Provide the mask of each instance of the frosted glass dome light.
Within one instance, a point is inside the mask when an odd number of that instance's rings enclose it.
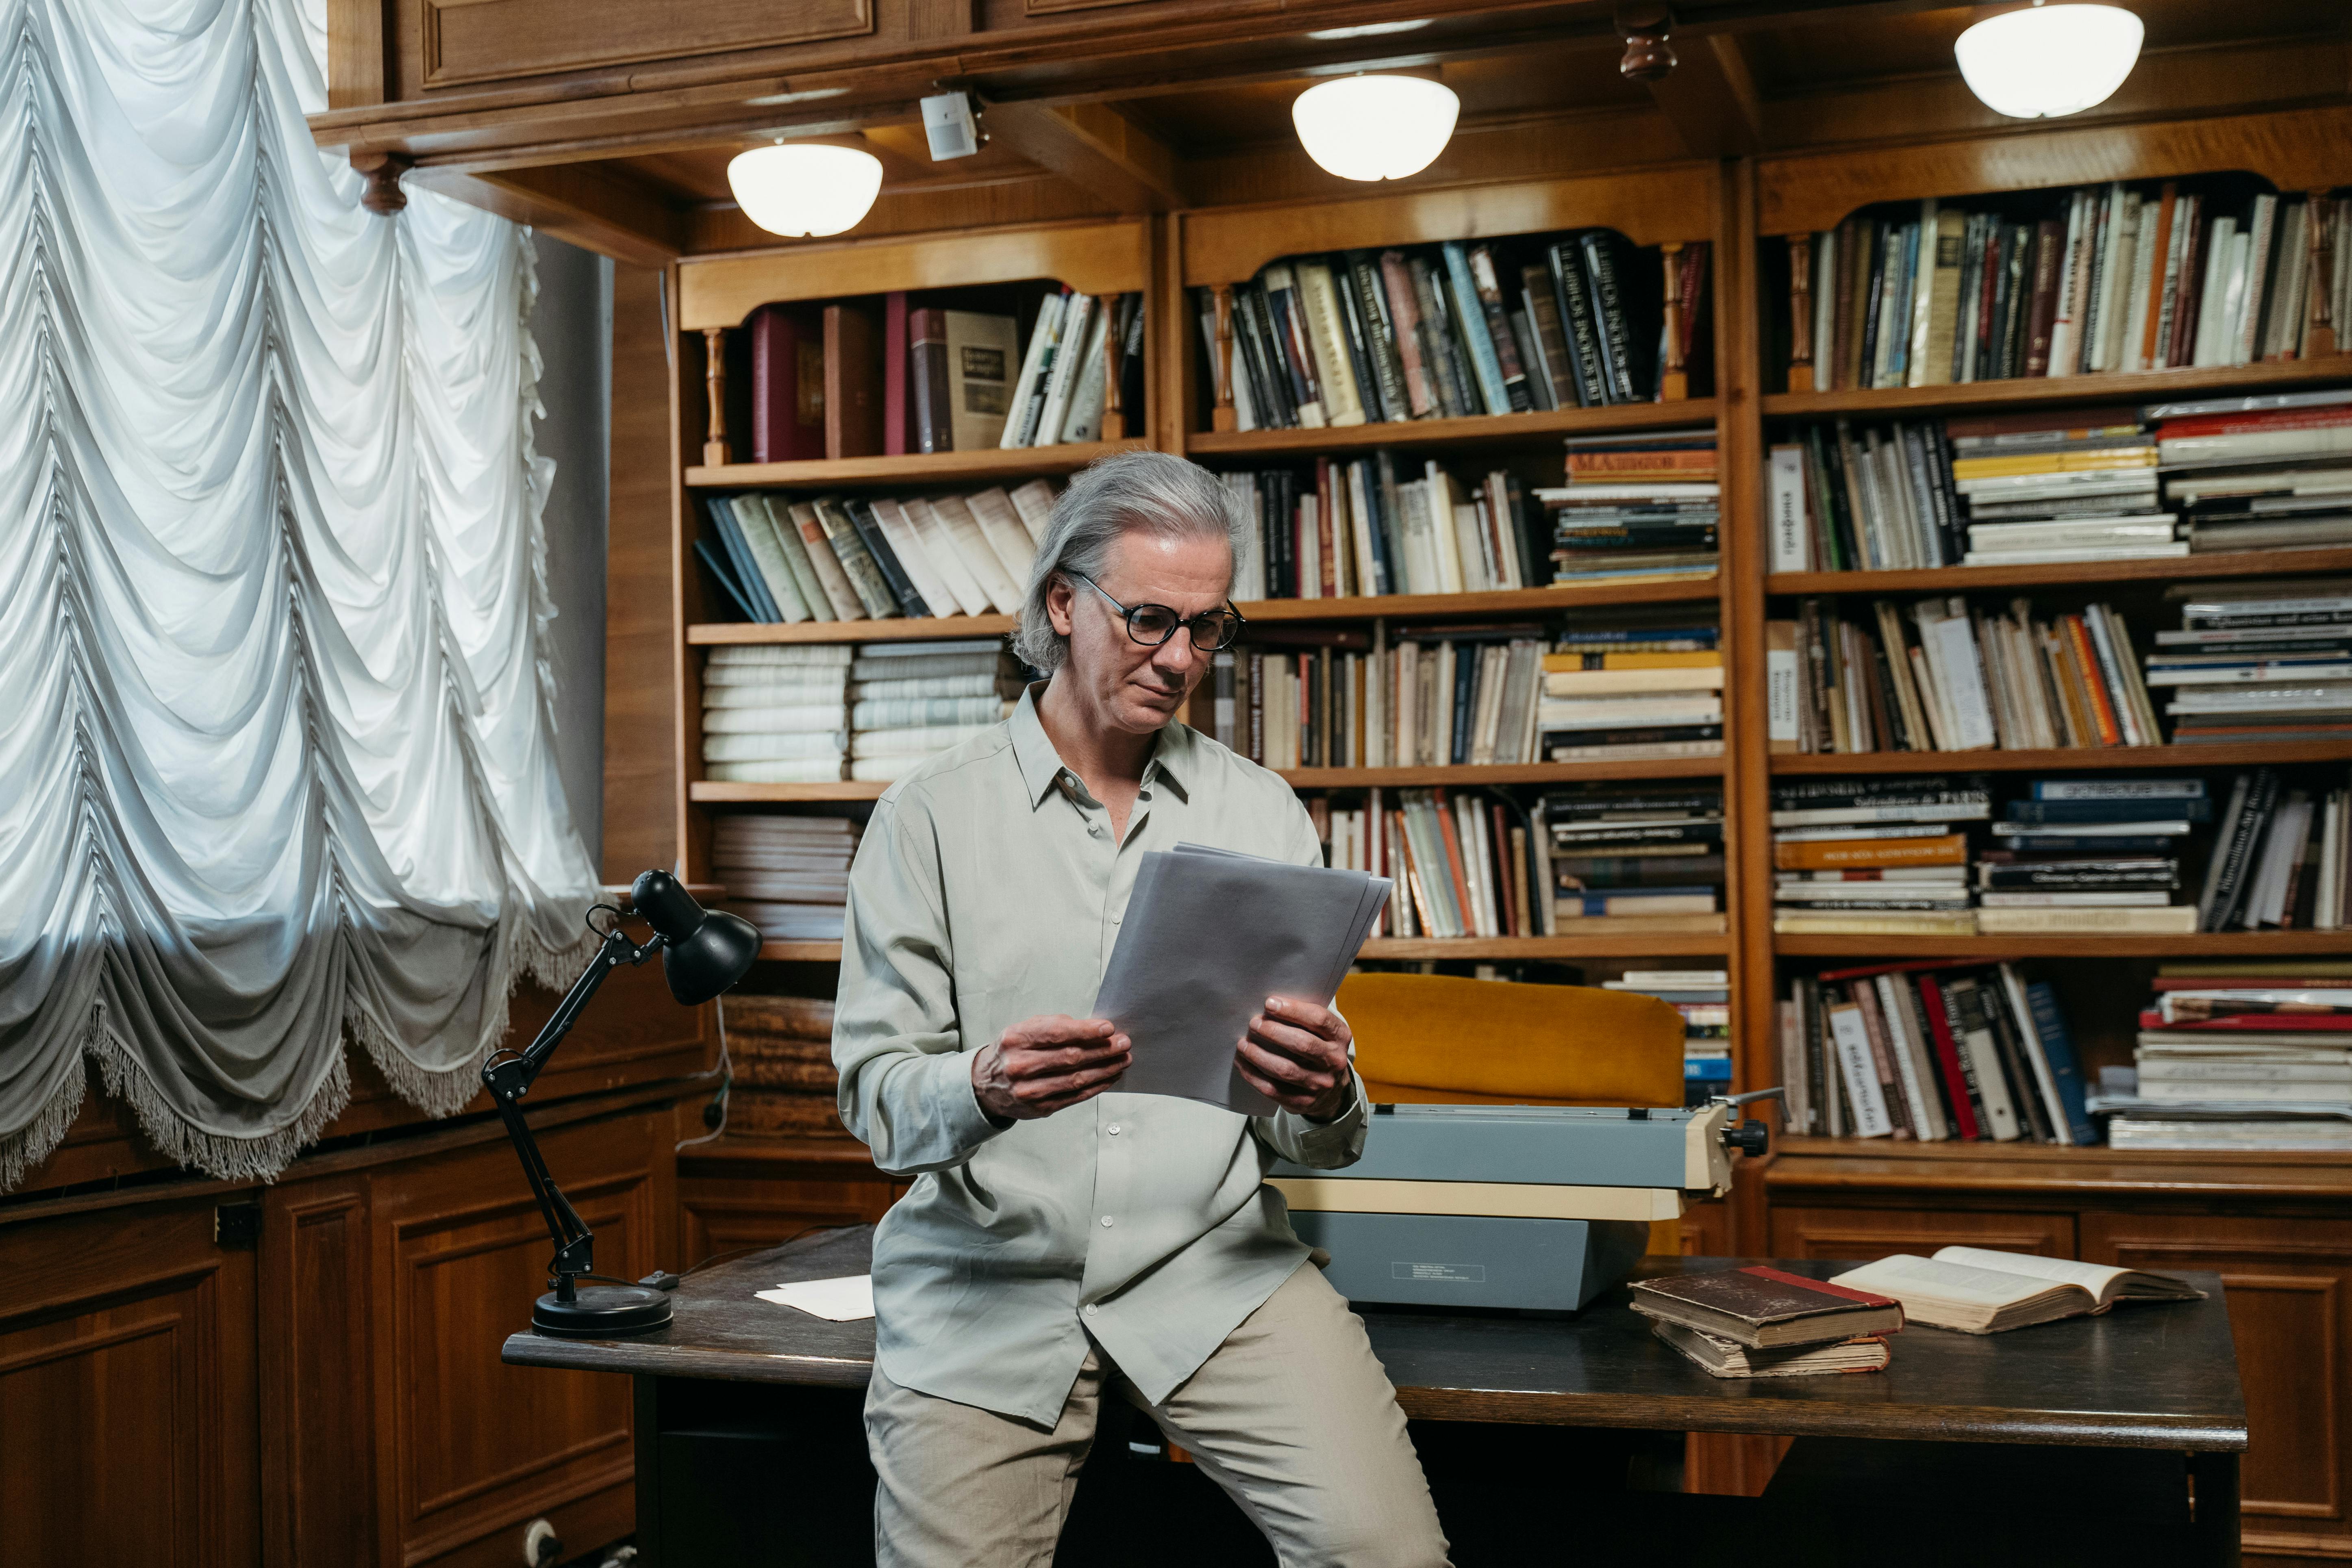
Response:
[[[727,173],[731,191],[745,215],[761,228],[788,237],[836,235],[853,227],[869,213],[878,193],[884,171],[878,158],[858,149],[815,143],[779,143],[746,151],[730,160]]]
[[[1369,74],[1333,79],[1306,89],[1293,103],[1294,125],[1307,153],[1323,170],[1341,177],[1366,182],[1406,178],[1424,169],[1445,149],[1460,112],[1457,94],[1441,83],[1420,77]]]
[[[2070,115],[2104,102],[2122,85],[2136,63],[2145,36],[2142,21],[2129,10],[2100,4],[2044,5],[2036,0],[2033,6],[1992,16],[1968,28],[1954,44],[1958,68],[1970,89],[1984,104],[2005,116],[2026,119]]]

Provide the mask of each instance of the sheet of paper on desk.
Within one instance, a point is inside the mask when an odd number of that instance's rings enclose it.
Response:
[[[1244,1082],[1234,1066],[1234,1047],[1268,996],[1292,996],[1328,1005],[1388,897],[1391,882],[1357,871],[1297,865],[1192,845],[1145,855],[1093,1012],[1118,1024],[1133,1040],[1134,1062],[1114,1087],[1117,1092],[1166,1094],[1200,1100],[1251,1115],[1272,1115],[1278,1107]]]
[[[807,1281],[789,1282],[770,1289],[754,1292],[758,1299],[835,1321],[846,1321],[872,1318],[875,1314],[871,1275],[863,1275]]]

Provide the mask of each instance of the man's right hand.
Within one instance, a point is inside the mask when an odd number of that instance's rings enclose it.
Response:
[[[1032,1017],[1008,1028],[998,1041],[974,1054],[971,1074],[977,1100],[983,1112],[999,1124],[1044,1117],[1102,1093],[1131,1061],[1131,1040],[1108,1021],[1055,1015]]]

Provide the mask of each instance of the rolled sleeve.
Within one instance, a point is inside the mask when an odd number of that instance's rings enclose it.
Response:
[[[936,837],[924,817],[887,800],[878,805],[852,864],[847,893],[843,954],[833,1045],[842,1120],[851,1133],[867,1144],[877,1167],[891,1173],[915,1173],[960,1166],[1000,1130],[985,1117],[977,1100],[959,1022]]]

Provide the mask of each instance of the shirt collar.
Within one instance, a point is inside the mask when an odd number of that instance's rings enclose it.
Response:
[[[1043,681],[1025,688],[1008,722],[1013,752],[1032,809],[1040,804],[1065,771],[1065,765],[1037,716],[1035,703],[1046,687]],[[1147,788],[1157,780],[1166,780],[1182,798],[1190,799],[1185,779],[1199,739],[1186,724],[1173,721],[1159,732],[1151,759],[1148,762],[1142,782]]]

